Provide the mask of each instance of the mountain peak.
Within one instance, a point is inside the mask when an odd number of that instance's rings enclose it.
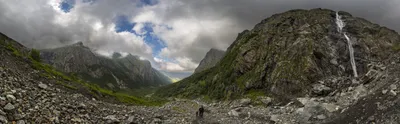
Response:
[[[77,42],[71,45],[76,46],[80,46],[84,47],[84,45],[82,41],[78,41],[80,42]]]
[[[208,52],[223,52],[225,51],[221,50],[215,48],[211,48]]]
[[[223,56],[224,58],[225,52],[225,51],[220,50],[213,48],[211,48],[206,54],[206,55],[202,60],[197,68],[196,68],[194,73],[197,73],[210,68],[214,66],[215,66],[215,64],[219,62],[220,58],[221,60]]]

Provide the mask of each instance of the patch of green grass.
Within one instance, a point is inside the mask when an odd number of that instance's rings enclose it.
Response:
[[[400,43],[393,45],[392,49],[395,51],[400,51]]]
[[[33,66],[34,68],[39,70],[43,70],[49,74],[54,76],[59,77],[62,79],[66,80],[67,81],[73,81],[72,78],[58,71],[53,67],[50,65],[41,63],[37,61],[33,60],[32,59],[33,63]]]
[[[253,100],[256,100],[258,98],[256,97],[262,96],[266,96],[266,95],[263,91],[252,89],[253,90],[249,90],[245,96]]]
[[[204,81],[199,81],[200,86],[205,87],[206,85],[206,81],[202,80]]]
[[[182,113],[185,113],[187,111],[179,107],[175,106],[171,108],[173,109],[172,110]]]
[[[30,57],[37,62],[41,62],[40,56],[40,52],[38,50],[34,49],[33,48],[30,52]]]
[[[212,102],[212,100],[208,95],[204,95],[202,100],[205,102]]]
[[[8,43],[6,46],[6,49],[12,52],[13,54],[14,55],[18,57],[22,57],[22,55],[18,50],[14,48],[12,44]]]

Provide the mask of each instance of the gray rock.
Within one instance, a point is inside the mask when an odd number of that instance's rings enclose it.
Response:
[[[311,102],[310,98],[297,98],[298,101],[304,105],[307,105],[307,103]]]
[[[397,89],[397,85],[395,84],[391,84],[390,87],[391,90],[396,90]]]
[[[382,94],[385,94],[389,91],[385,89],[386,90],[382,90]]]
[[[15,101],[16,100],[15,96],[11,95],[7,95],[6,98],[10,101]]]
[[[271,104],[272,100],[272,98],[268,97],[262,97],[264,98],[260,98],[260,100],[263,104],[268,106],[269,105]]]
[[[393,90],[390,90],[390,95],[395,96],[398,94]]]
[[[129,116],[129,117],[126,122],[126,123],[130,124],[135,122],[134,121],[135,117],[133,116]]]
[[[20,114],[14,114],[14,118],[17,120],[20,120],[24,118],[24,115]]]
[[[320,115],[319,116],[318,114],[317,119],[322,120],[326,119],[326,116],[322,114]]]
[[[270,120],[277,123],[278,122],[280,121],[279,117],[280,119],[280,115],[271,115]]]
[[[7,124],[8,122],[7,118],[1,115],[0,116],[0,122]]]
[[[79,108],[84,109],[82,108],[86,108],[86,105],[84,103],[80,103],[79,106]]]
[[[54,110],[53,109],[53,114],[56,114],[54,115],[59,116],[60,115],[60,111]]]
[[[41,89],[47,89],[49,87],[45,84],[41,83],[38,85]]]
[[[309,111],[305,111],[305,108],[303,107],[301,108],[299,108],[295,111],[298,116],[299,120],[299,121],[303,122],[307,122],[312,115]]]
[[[116,115],[109,115],[103,118],[103,119],[107,120],[108,123],[115,123],[120,121],[116,118]]]
[[[53,122],[57,124],[61,122],[60,121],[58,117],[54,117],[54,118]]]
[[[228,112],[228,115],[231,116],[238,117],[239,115],[239,114],[236,110],[232,110]]]
[[[357,98],[362,97],[366,95],[367,95],[368,92],[366,87],[364,85],[360,85],[356,87],[354,91],[356,92],[352,95],[355,95],[352,97]]]
[[[251,102],[251,99],[247,98],[245,99],[241,99],[240,101],[240,105],[244,106],[248,106]]]
[[[15,106],[13,104],[9,103],[3,108],[6,110],[10,111],[15,109]]]
[[[326,96],[327,95],[331,92],[332,92],[332,88],[326,86],[322,84],[318,84],[320,83],[312,85],[313,89],[312,90],[313,94],[318,95]]]
[[[21,120],[17,121],[17,124],[25,124],[25,121],[24,120]]]
[[[151,123],[152,124],[161,124],[162,122],[163,121],[159,118],[154,118]]]
[[[0,115],[6,115],[6,113],[2,110],[0,108]]]
[[[331,58],[330,63],[334,65],[338,65],[338,63],[336,59],[332,59]]]
[[[82,119],[78,118],[72,118],[71,121],[81,123],[82,121]]]
[[[340,107],[336,105],[328,103],[324,103],[323,102],[322,107],[329,112],[334,112],[340,109]]]

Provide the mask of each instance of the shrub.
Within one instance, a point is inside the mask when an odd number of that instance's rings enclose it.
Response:
[[[40,62],[41,61],[40,56],[40,52],[38,50],[34,49],[32,49],[30,53],[30,57],[35,61]]]

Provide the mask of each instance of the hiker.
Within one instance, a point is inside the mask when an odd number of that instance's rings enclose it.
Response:
[[[198,116],[201,118],[203,118],[204,108],[205,107],[201,106],[198,111]]]

